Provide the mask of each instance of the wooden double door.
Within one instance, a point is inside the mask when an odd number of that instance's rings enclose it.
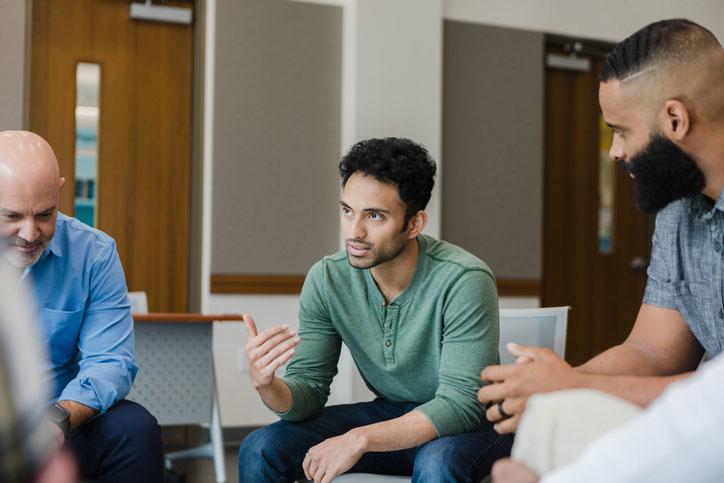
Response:
[[[192,26],[130,20],[130,0],[34,0],[32,6],[30,129],[45,138],[55,150],[66,185],[61,193],[60,210],[69,215],[75,214],[76,70],[79,62],[98,64],[100,68],[99,117],[97,136],[96,227],[115,238],[130,290],[147,291],[150,311],[183,312],[188,310],[189,277],[192,72]]]

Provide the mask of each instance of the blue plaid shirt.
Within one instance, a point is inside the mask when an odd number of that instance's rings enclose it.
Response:
[[[724,191],[716,202],[703,195],[698,195],[692,198],[675,201],[659,212],[656,221],[650,265],[648,269],[648,280],[643,302],[648,304],[676,310],[681,313],[692,332],[707,352],[713,356],[721,353],[724,342],[724,291],[723,268],[724,246]]]
[[[59,213],[54,237],[38,261],[23,272],[21,283],[29,283],[37,301],[42,333],[47,344],[50,361],[46,373],[53,400],[73,400],[103,412],[128,394],[137,371],[134,352],[134,332],[124,273],[112,238],[76,220]]]

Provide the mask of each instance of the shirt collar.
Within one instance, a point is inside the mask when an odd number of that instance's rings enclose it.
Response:
[[[36,265],[46,258],[52,253],[54,256],[61,257],[63,256],[63,254],[60,242],[60,237],[57,236],[59,225],[59,220],[56,220],[56,227],[54,235],[49,244],[39,258],[34,264],[30,266],[25,268],[21,276],[21,282],[24,280]],[[62,215],[59,211],[58,215],[59,219]]]
[[[711,199],[702,194],[698,195],[695,199],[694,206],[697,214],[699,214],[702,220],[708,220],[712,218],[718,210],[724,212],[724,189],[714,204]]]
[[[59,237],[54,235],[50,243],[46,248],[41,258],[42,259],[48,255],[48,253],[52,253],[54,255],[58,257],[62,257],[63,255]],[[58,226],[56,222],[56,233]]]

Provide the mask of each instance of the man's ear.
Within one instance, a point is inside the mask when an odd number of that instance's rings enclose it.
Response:
[[[662,133],[668,138],[675,142],[681,142],[689,132],[691,127],[691,120],[689,112],[685,105],[681,102],[677,100],[666,101],[657,118],[657,124]]]
[[[62,178],[59,178],[58,187],[59,191],[61,190],[65,183],[66,179],[64,177],[60,177]]]
[[[427,215],[424,210],[420,210],[411,217],[408,223],[408,239],[414,238],[421,233],[426,225],[427,221]]]

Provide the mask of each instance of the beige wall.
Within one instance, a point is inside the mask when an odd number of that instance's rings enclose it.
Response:
[[[246,0],[217,3],[216,44],[212,240],[212,272],[238,274],[304,274],[320,257],[338,251],[338,227],[339,177],[337,171],[340,149],[342,8],[274,0]]]
[[[19,129],[26,127],[24,100],[26,93],[26,35],[28,31],[26,24],[26,13],[29,9],[25,0],[0,0],[0,67],[0,120],[0,130]]]
[[[443,123],[443,143],[442,236],[445,240],[460,246],[486,261],[498,279],[540,279],[542,272],[543,140],[543,75],[544,35],[537,32],[445,20]]]

